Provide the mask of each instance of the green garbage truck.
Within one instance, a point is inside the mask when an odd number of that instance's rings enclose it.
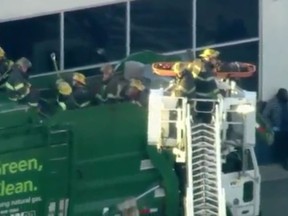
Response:
[[[238,101],[228,97],[215,102],[214,116],[216,120],[210,125],[194,123],[190,116],[190,108],[185,98],[171,98],[164,95],[160,88],[151,89],[148,107],[141,107],[127,102],[92,106],[77,110],[60,111],[48,117],[43,117],[27,106],[8,101],[4,92],[0,95],[0,216],[102,216],[131,215],[179,216],[213,215],[217,216],[234,215],[259,215],[260,176],[254,151],[256,119],[254,111],[248,113],[233,111],[242,118],[236,118],[247,128],[236,134],[232,140],[227,136],[219,132],[228,130],[229,122],[223,119],[228,112],[232,112],[230,108],[236,105],[254,105],[256,98],[254,93],[242,96]],[[154,61],[179,60],[180,56],[166,57],[150,52],[145,52],[140,55],[134,55],[123,61],[134,60],[148,64]],[[55,82],[55,76],[43,76],[32,79],[32,84],[44,90],[50,88]],[[179,100],[183,101],[179,107]]]

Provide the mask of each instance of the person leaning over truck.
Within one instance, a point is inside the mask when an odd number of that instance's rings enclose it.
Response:
[[[108,100],[107,95],[107,87],[109,82],[111,81],[114,74],[114,70],[111,64],[105,64],[100,70],[102,73],[102,79],[101,83],[100,83],[96,86],[96,90],[95,97],[99,102],[106,102]]]
[[[92,95],[87,86],[86,77],[84,74],[78,72],[74,72],[76,73],[73,73],[72,82],[72,88],[74,96],[80,104],[81,104],[79,108],[88,106],[91,103]]]
[[[6,89],[8,96],[9,99],[16,102],[23,103],[27,103],[29,106],[34,107],[38,107],[40,96],[39,92],[35,89],[34,90],[29,82],[29,76],[28,71],[32,66],[32,64],[27,58],[23,57],[16,61],[16,63],[12,66],[12,70],[6,83],[5,84]]]
[[[0,49],[0,88],[5,88],[5,84],[8,79],[10,73],[13,65],[14,63],[13,61],[9,60],[6,56],[4,49],[1,46]]]
[[[91,98],[90,94],[86,87],[78,83],[77,85],[72,86],[66,81],[62,79],[58,79],[56,82],[56,87],[58,91],[57,100],[58,105],[60,106],[62,110],[68,110],[82,108],[87,107],[89,104],[90,106]]]
[[[128,84],[129,86],[129,81],[124,79],[123,75],[121,74],[115,74],[114,70],[112,66],[108,64],[101,68],[101,72],[103,73],[102,80],[102,81],[99,86],[96,86],[97,88],[95,96],[99,101],[99,102],[106,103],[112,103],[121,101],[125,99],[125,93],[124,93],[127,87]]]
[[[125,92],[125,97],[133,103],[138,105],[139,106],[144,106],[148,104],[148,102],[146,96],[148,97],[149,96],[145,93],[148,93],[144,90],[147,90],[144,84],[139,80],[135,79],[131,79],[129,85],[128,84],[127,89]]]
[[[67,76],[67,81],[71,86],[71,87],[76,89],[77,88],[86,88],[86,76],[83,74],[79,72],[75,72]]]

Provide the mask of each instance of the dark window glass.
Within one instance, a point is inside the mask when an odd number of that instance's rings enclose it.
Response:
[[[126,4],[118,4],[100,7],[65,13],[65,69],[75,67],[100,63],[113,60],[118,60],[126,56]]]
[[[211,0],[202,0],[197,2],[197,47],[205,46],[207,45],[237,40],[245,39],[253,37],[258,37],[258,0],[217,0],[219,1]]]
[[[147,49],[159,52],[166,52],[184,49],[192,47],[192,0],[178,0],[176,4],[175,1],[161,0],[144,0],[142,1],[136,1],[131,3],[131,52],[139,51]]]
[[[50,53],[55,52],[59,57],[60,37],[60,17],[57,13],[57,15],[52,15],[34,18],[8,22],[0,23],[0,45],[6,50],[7,56],[14,60],[15,60],[23,56],[27,57],[32,63],[33,67],[31,73],[35,74],[47,72],[54,70],[52,62],[50,58]]]
[[[246,202],[250,202],[252,201],[254,197],[253,195],[254,189],[254,185],[253,181],[248,181],[244,183],[243,192],[243,201]]]
[[[237,61],[241,62],[252,63],[256,65],[258,68],[258,52],[259,54],[258,46],[258,42],[251,42],[253,43],[248,43],[230,46],[227,47],[217,48],[218,51],[220,51],[220,58],[222,61],[229,62]],[[258,69],[253,76],[248,78],[245,78],[237,80],[238,85],[242,88],[249,91],[258,91]],[[197,57],[199,54],[199,52],[197,52]]]

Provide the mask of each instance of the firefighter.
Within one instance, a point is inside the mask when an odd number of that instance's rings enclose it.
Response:
[[[5,84],[9,100],[20,102],[22,103],[24,102],[33,107],[37,107],[38,105],[40,95],[38,91],[36,89],[32,89],[29,80],[28,70],[32,67],[32,63],[26,58],[22,57],[13,65],[11,73],[6,83]]]
[[[102,81],[98,87],[97,85],[97,90],[95,96],[99,101],[100,102],[104,102],[104,103],[108,102],[112,102],[122,101],[125,97],[125,91],[129,83],[128,81],[124,79],[123,75],[117,74],[116,75],[112,66],[112,65],[107,64],[109,65],[106,65],[101,68],[101,72],[103,73]]]
[[[86,87],[86,76],[84,74],[77,72],[75,72],[68,77],[67,81],[72,87],[73,88],[77,88],[84,87],[82,88]]]
[[[149,102],[145,99],[147,99],[145,96],[149,97],[147,96],[149,95],[145,93],[148,93],[144,90],[147,90],[143,83],[139,80],[135,79],[131,79],[129,85],[126,90],[125,95],[129,101],[130,100],[133,103],[138,105],[139,106],[144,106]]]
[[[194,78],[192,74],[186,67],[187,66],[176,65],[173,69],[176,74],[175,80],[171,81],[169,86],[164,90],[166,91],[170,91],[171,89],[171,95],[175,97],[182,97],[187,98],[189,105],[190,103],[190,108],[194,107],[193,106],[193,102],[191,99],[195,97],[195,82]],[[169,137],[177,138],[177,129],[175,124],[173,123],[169,123]],[[170,111],[169,114],[169,119],[174,121],[176,120],[178,115],[176,111]],[[178,100],[177,106],[183,106],[182,101],[183,100]],[[193,110],[194,109],[190,109],[192,113]]]
[[[66,104],[68,100],[72,93],[72,87],[69,85],[70,84],[62,79],[58,79],[56,82],[56,87],[58,91],[57,100],[58,105],[63,109],[61,110],[66,110],[67,108],[67,104]]]
[[[114,71],[112,65],[108,64],[105,64],[100,70],[102,73],[102,79],[101,83],[100,83],[96,86],[97,90],[96,88],[95,98],[100,102],[106,102],[108,100],[107,97],[107,86],[108,84],[111,80],[114,74]]]
[[[176,73],[175,85],[173,89],[172,95],[176,96],[177,97],[186,97],[188,100],[193,98],[194,96],[195,98],[195,89],[196,91],[195,81],[191,73],[188,69],[180,69],[182,70],[177,70],[175,71]]]
[[[5,88],[5,84],[8,78],[11,71],[12,67],[14,63],[14,62],[6,58],[5,52],[3,48],[1,46],[0,49],[0,88]]]
[[[86,84],[84,77],[82,76],[79,77],[73,76],[73,82],[74,86],[70,84],[66,81],[62,79],[58,79],[56,83],[56,85],[58,92],[57,101],[58,105],[63,109],[61,110],[68,110],[87,107],[89,104],[90,106],[91,98],[90,93],[84,84]]]
[[[74,96],[77,100],[80,106],[78,107],[84,107],[89,106],[92,98],[91,93],[88,89],[86,80],[86,76],[83,74],[78,72],[74,72],[76,73],[73,73],[72,82],[72,88]]]
[[[202,63],[201,68],[195,80],[196,88],[196,98],[200,99],[215,100],[217,99],[220,92],[217,85],[216,78],[213,73],[217,65],[218,61],[219,52],[213,49],[205,49],[200,55],[200,56]],[[212,114],[215,104],[215,102],[210,102],[198,101],[196,105],[196,109],[198,112],[198,120],[205,123],[211,123],[212,119]]]

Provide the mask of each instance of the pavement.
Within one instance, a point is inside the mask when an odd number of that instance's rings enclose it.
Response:
[[[272,165],[260,166],[260,170],[262,182],[271,181],[279,180],[288,179],[288,171],[284,170],[280,165],[276,164],[270,164]],[[288,203],[287,204],[288,206]]]
[[[273,165],[260,166],[260,171],[262,179],[261,190],[261,204],[262,216],[288,216],[288,171],[283,170],[279,165],[271,164]]]

